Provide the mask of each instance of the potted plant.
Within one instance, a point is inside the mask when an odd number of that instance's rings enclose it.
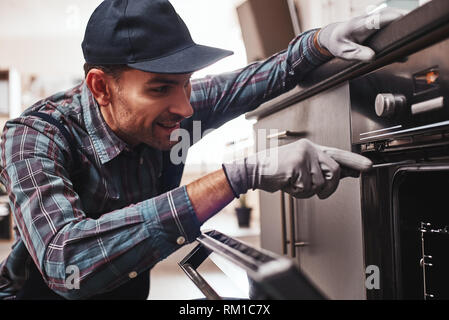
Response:
[[[239,200],[239,206],[235,208],[239,227],[242,228],[249,228],[250,222],[251,212],[252,208],[247,206],[247,195],[245,194],[241,194]]]

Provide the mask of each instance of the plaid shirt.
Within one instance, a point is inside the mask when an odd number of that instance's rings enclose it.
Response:
[[[142,144],[132,149],[116,136],[103,120],[98,105],[84,82],[83,83],[68,91],[56,94],[33,105],[18,118],[8,121],[4,129],[0,146],[1,181],[7,188],[14,219],[16,240],[8,257],[0,266],[0,298],[13,297],[26,280],[29,263],[35,263],[48,286],[59,295],[69,299],[83,299],[116,288],[137,275],[146,272],[185,243],[190,243],[199,235],[200,225],[184,186],[179,187],[184,165],[162,168],[162,152]],[[313,41],[316,30],[311,30],[295,38],[286,50],[262,62],[254,63],[241,70],[192,81],[191,103],[195,114],[182,122],[181,127],[192,133],[193,121],[201,121],[201,131],[217,128],[226,122],[293,88],[311,70],[329,59],[317,50]],[[27,115],[34,111],[45,112],[61,122],[75,139],[83,169],[80,187],[75,189],[70,177],[72,156],[66,140],[56,127],[36,117]],[[65,286],[67,266],[77,266],[80,277],[79,289],[70,289]],[[163,173],[175,180],[171,190],[162,190],[160,182]]]

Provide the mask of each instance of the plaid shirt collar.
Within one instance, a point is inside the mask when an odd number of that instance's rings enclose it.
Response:
[[[84,122],[88,133],[92,140],[96,153],[97,153],[102,164],[104,164],[110,161],[119,155],[123,150],[131,151],[131,147],[117,136],[109,127],[106,123],[101,113],[99,106],[85,82],[83,82],[81,90],[81,100]]]

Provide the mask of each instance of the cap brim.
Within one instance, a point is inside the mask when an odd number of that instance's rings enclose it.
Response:
[[[180,74],[183,73],[192,73],[208,66],[234,53],[231,51],[195,44],[193,45],[166,56],[154,59],[128,64],[127,65],[132,68],[147,72],[160,73]]]

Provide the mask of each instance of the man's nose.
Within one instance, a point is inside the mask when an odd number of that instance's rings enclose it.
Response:
[[[171,112],[169,113],[177,114],[182,117],[185,118],[189,118],[193,115],[194,111],[190,102],[190,94],[184,90],[179,90],[169,110]]]

